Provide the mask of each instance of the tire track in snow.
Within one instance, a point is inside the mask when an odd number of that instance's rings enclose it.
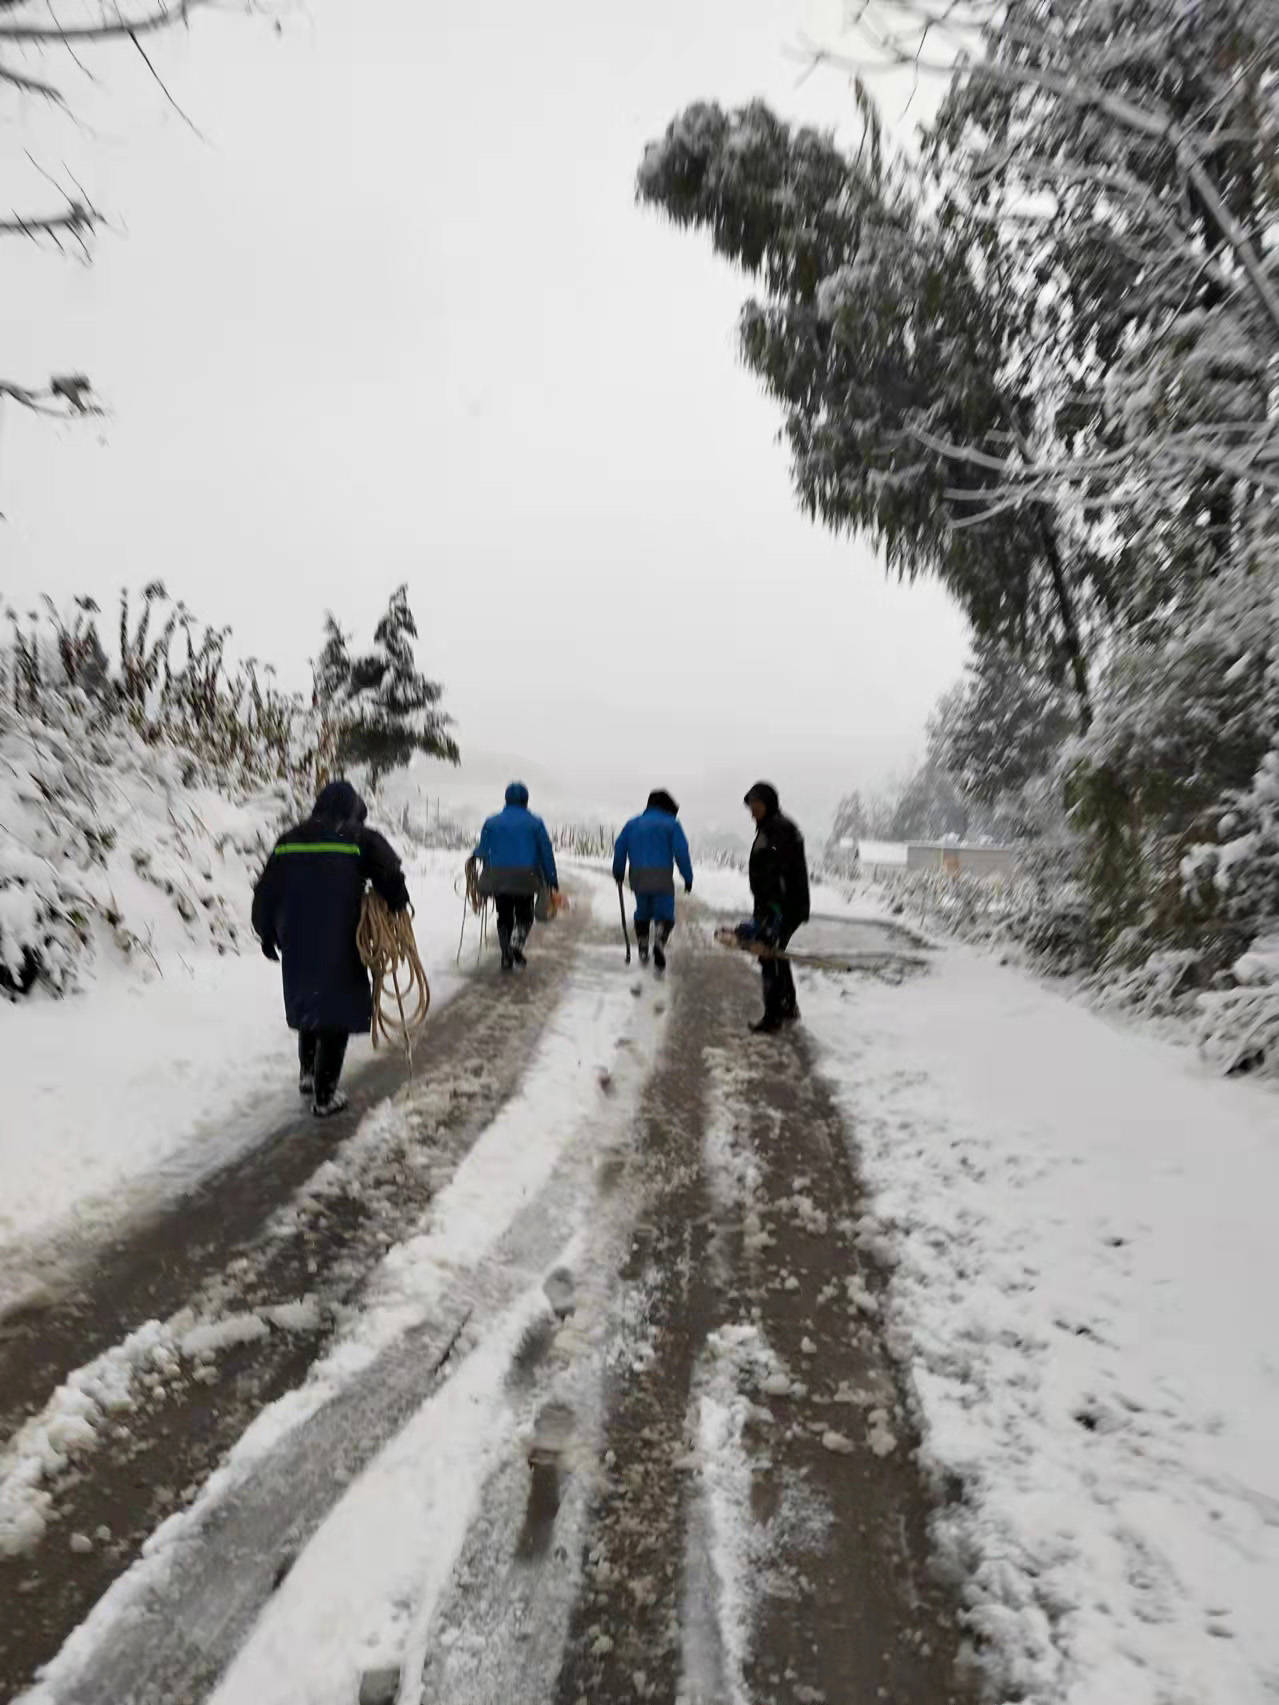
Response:
[[[954,1605],[930,1578],[926,1532],[930,1503],[915,1463],[898,1374],[884,1344],[875,1299],[879,1278],[855,1238],[859,1188],[842,1123],[800,1033],[760,1042],[743,1035],[749,981],[731,961],[701,955],[682,964],[669,1043],[643,1101],[633,1162],[644,1181],[645,1202],[622,1281],[642,1302],[643,1332],[619,1365],[604,1435],[605,1482],[594,1500],[582,1546],[583,1583],[554,1696],[555,1705],[632,1705],[635,1701],[727,1702],[946,1705],[969,1697],[957,1667],[959,1638]]]
[[[32,1698],[63,1705],[96,1705],[105,1697],[135,1705],[205,1698],[268,1604],[267,1615],[224,1685],[230,1696],[258,1704],[297,1697],[294,1672],[273,1670],[269,1655],[277,1621],[289,1626],[293,1558],[302,1577],[335,1543],[327,1517],[344,1492],[403,1427],[427,1430],[441,1379],[467,1367],[470,1354],[541,1279],[590,1194],[583,1181],[595,1165],[591,1147],[610,1118],[598,1060],[582,1043],[583,1021],[606,1014],[602,1032],[616,1044],[620,1018],[633,1009],[624,984],[605,989],[587,966],[556,1013],[516,1098],[508,1101],[437,1200],[429,1230],[391,1252],[348,1339],[339,1341],[307,1385],[261,1416],[190,1514],[176,1521],[71,1639]],[[333,1641],[349,1656],[348,1624],[356,1591],[340,1547],[328,1607],[316,1621],[305,1593],[299,1613],[311,1628],[308,1649]],[[346,1701],[351,1689],[337,1679],[342,1665],[324,1661],[317,1695]],[[377,1557],[360,1578],[376,1596]],[[414,1522],[417,1544],[430,1543],[430,1530]],[[615,1070],[608,1082],[622,1083],[629,1067]],[[350,1492],[358,1512],[362,1488]]]
[[[122,1338],[150,1318],[193,1304],[212,1318],[316,1295],[325,1303],[310,1331],[270,1331],[250,1342],[232,1343],[212,1365],[205,1359],[164,1373],[129,1412],[92,1411],[91,1436],[68,1455],[44,1448],[48,1432],[36,1420],[0,1453],[0,1506],[35,1432],[48,1466],[39,1488],[50,1493],[41,1540],[0,1559],[0,1600],[21,1606],[18,1616],[0,1617],[0,1697],[10,1697],[54,1653],[102,1594],[133,1562],[150,1532],[193,1496],[257,1412],[300,1383],[332,1334],[336,1315],[352,1302],[387,1248],[411,1226],[516,1089],[561,999],[581,941],[580,927],[568,924],[551,939],[526,978],[495,986],[487,977],[449,1003],[425,1033],[416,1082],[370,1142],[345,1121],[291,1123],[148,1228],[127,1233],[123,1247],[82,1280],[88,1293],[58,1302],[48,1330],[58,1357],[72,1344],[95,1344],[118,1326]],[[4,1345],[10,1364],[21,1365],[22,1346],[42,1329],[38,1318]],[[381,1087],[403,1087],[403,1064],[387,1064]],[[27,1376],[29,1391],[47,1376],[52,1348]],[[70,1392],[54,1396],[46,1415],[80,1400]],[[71,1550],[72,1535],[86,1535],[88,1546]]]

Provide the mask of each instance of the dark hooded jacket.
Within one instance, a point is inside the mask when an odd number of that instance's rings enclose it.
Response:
[[[786,938],[810,918],[809,881],[803,837],[795,824],[780,812],[777,792],[769,783],[757,782],[746,795],[745,803],[758,799],[765,806],[765,814],[758,826],[749,861],[749,877],[756,921],[779,924]]]
[[[371,982],[358,954],[356,935],[365,885],[371,883],[393,912],[410,904],[400,861],[386,839],[366,825],[367,808],[350,782],[330,782],[318,796],[310,817],[280,837],[254,890],[252,924],[268,957],[282,956],[286,1018],[291,1029],[334,1029],[356,1034],[369,1030],[372,1012]]]
[[[669,793],[659,789],[650,794],[645,812],[627,822],[616,839],[614,850],[613,877],[619,884],[624,880],[629,859],[631,889],[637,893],[674,893],[673,867],[677,865],[687,890],[691,890],[693,875],[688,844],[683,828],[677,820],[678,805]]]

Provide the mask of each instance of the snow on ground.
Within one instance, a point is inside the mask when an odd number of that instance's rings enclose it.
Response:
[[[536,1281],[519,1297],[340,1500],[292,1568],[209,1703],[215,1705],[290,1705],[305,1698],[309,1705],[348,1705],[358,1695],[361,1671],[402,1663],[406,1644],[415,1648],[406,1669],[420,1673],[425,1653],[420,1627],[449,1580],[487,1476],[512,1452],[517,1422],[503,1384],[522,1334],[547,1310],[541,1284]]]
[[[148,1542],[142,1560],[115,1583],[24,1699],[27,1705],[50,1705],[93,1661],[97,1646],[164,1575],[215,1531],[218,1507],[272,1449],[351,1382],[365,1375],[378,1355],[439,1309],[457,1285],[473,1286],[519,1213],[536,1199],[575,1144],[592,1160],[626,1122],[661,1035],[663,1003],[636,1002],[626,979],[582,975],[552,1016],[522,1088],[485,1130],[431,1206],[419,1233],[390,1250],[349,1325],[299,1388],[262,1410],[192,1506],[161,1526]],[[217,1703],[349,1705],[361,1665],[371,1665],[422,1635],[435,1595],[446,1580],[489,1466],[510,1439],[502,1383],[515,1345],[536,1308],[546,1311],[540,1272],[495,1323],[472,1323],[477,1337],[453,1374],[350,1488],[306,1547],[218,1690]],[[13,1529],[41,1517],[39,1478],[24,1466],[81,1419],[84,1387],[96,1398],[107,1382],[96,1367],[64,1385],[59,1402],[19,1437],[26,1450],[0,1459],[0,1496],[9,1489]],[[374,1125],[404,1118],[413,1101],[397,1099],[374,1108],[346,1146],[358,1157]],[[110,1365],[125,1363],[124,1388],[136,1363],[122,1348]],[[175,1330],[152,1325],[151,1334],[168,1347]],[[585,1183],[573,1212],[583,1215],[591,1196]],[[580,1227],[570,1219],[563,1238],[567,1250]],[[603,1080],[611,1086],[606,1114],[599,1099]]]
[[[297,1109],[295,1040],[284,1024],[279,965],[263,960],[249,931],[252,870],[247,862],[221,879],[243,946],[223,953],[174,931],[153,931],[153,958],[100,959],[82,988],[59,1000],[38,992],[0,1010],[4,1041],[6,1106],[18,1113],[0,1123],[0,1310],[22,1286],[25,1251],[38,1238],[73,1246],[157,1197],[167,1196],[262,1138],[263,1132]],[[446,1000],[460,983],[454,964],[462,905],[454,886],[464,855],[447,850],[407,855],[406,871],[416,910],[415,929],[436,1004]],[[369,1043],[352,1044],[351,1065],[368,1057]],[[149,916],[163,915],[152,901]]]
[[[1279,1695],[1279,1457],[1279,1363],[1273,1326],[1279,1255],[1273,1220],[1279,1193],[1279,1124],[1273,1092],[1209,1078],[1190,1052],[1120,1027],[981,953],[955,945],[937,952],[931,974],[898,985],[804,976],[800,1000],[850,1121],[874,1207],[860,1228],[863,1245],[893,1267],[891,1325],[919,1396],[926,1462],[943,1488],[963,1492],[937,1519],[936,1539],[960,1580],[997,1696],[1075,1705],[1261,1705]]]

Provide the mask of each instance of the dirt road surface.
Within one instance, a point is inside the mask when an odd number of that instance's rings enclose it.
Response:
[[[502,1375],[507,1426],[441,1587],[416,1611],[424,1636],[403,1654],[401,1701],[599,1705],[634,1701],[942,1705],[967,1699],[955,1605],[929,1568],[930,1497],[914,1458],[908,1375],[884,1345],[881,1274],[860,1241],[855,1135],[842,1124],[801,1026],[769,1040],[746,1034],[757,999],[747,962],[711,944],[712,918],[682,930],[668,980],[630,968],[586,914],[541,935],[529,976],[502,980],[487,963],[431,1024],[412,1086],[390,1065],[365,1074],[351,1118],[328,1126],[293,1120],[184,1199],[121,1234],[38,1308],[0,1322],[0,1483],[62,1382],[156,1320],[180,1343],[210,1321],[269,1320],[134,1386],[96,1448],[43,1477],[41,1537],[0,1562],[0,1699],[17,1698],[113,1584],[127,1591],[149,1534],[193,1503],[254,1418],[297,1387],[357,1322],[386,1256],[430,1222],[437,1198],[480,1157],[499,1117],[520,1118],[531,1076],[576,1011],[618,1016],[612,1046],[550,1163],[475,1260],[454,1259],[429,1309],[252,1461],[181,1538],[183,1559],[77,1641],[75,1661],[55,1664],[45,1696],[70,1705],[203,1701],[254,1663],[254,1630],[274,1603],[283,1615],[293,1564],[323,1537],[337,1503],[414,1416],[426,1418],[523,1298],[539,1297]],[[916,955],[882,926],[854,933],[824,925],[823,943]]]

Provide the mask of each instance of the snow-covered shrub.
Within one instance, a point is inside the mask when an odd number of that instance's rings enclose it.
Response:
[[[210,763],[153,729],[142,732],[116,703],[105,705],[78,688],[42,686],[38,711],[0,710],[0,992],[12,1000],[37,988],[56,995],[73,989],[91,963],[106,953],[128,961],[154,962],[161,953],[202,945],[236,952],[244,941],[248,890],[277,829],[297,809],[294,791],[283,781],[245,787],[245,766],[235,765],[230,784]]]
[[[1232,966],[1224,987],[1199,994],[1196,1004],[1198,1040],[1204,1056],[1225,1075],[1253,1072],[1279,1076],[1279,933],[1257,940]]]
[[[1012,880],[992,880],[937,870],[898,870],[880,880],[897,911],[918,913],[925,925],[979,944],[1013,946],[1032,963],[1051,974],[1073,974],[1087,970],[1095,963],[1098,946],[1084,895],[1073,873],[1071,847],[1027,844],[1020,850]]]
[[[75,879],[8,842],[0,842],[0,995],[13,998],[27,993],[38,981],[59,994],[72,984],[78,955],[87,945],[92,904]]]

